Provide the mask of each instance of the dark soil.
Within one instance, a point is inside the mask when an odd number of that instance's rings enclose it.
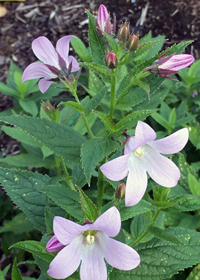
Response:
[[[27,0],[23,2],[2,1],[0,0],[0,4],[7,9],[6,15],[0,18],[0,82],[6,82],[10,61],[13,60],[18,66],[24,70],[27,65],[36,60],[31,48],[31,44],[34,39],[42,35],[48,37],[54,45],[59,38],[66,35],[71,34],[78,36],[87,44],[87,31],[88,27],[87,22],[87,16],[85,10],[88,9],[95,15],[100,4],[104,4],[110,12],[112,18],[115,13],[117,20],[117,31],[122,23],[127,20],[130,24],[132,31],[139,29],[141,36],[145,35],[151,30],[154,37],[160,35],[166,35],[166,39],[165,47],[181,41],[193,39],[194,43],[188,47],[186,51],[194,55],[196,59],[200,58],[200,0],[168,0],[164,1],[160,0],[135,0],[135,2],[130,0],[67,0]],[[0,93],[0,112],[14,106],[9,96],[5,96]],[[6,135],[2,134],[0,137],[0,150],[4,147],[8,148],[10,141]],[[149,3],[145,21],[141,27],[137,23],[141,16],[142,9],[144,9],[148,2]],[[1,257],[0,251],[0,269],[5,261],[5,257]],[[34,276],[30,273],[25,276]]]

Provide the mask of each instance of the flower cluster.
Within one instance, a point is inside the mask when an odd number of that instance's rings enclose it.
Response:
[[[46,247],[48,252],[54,252],[61,250],[50,264],[49,269],[47,272],[50,276],[56,279],[63,279],[73,274],[81,264],[80,273],[81,280],[94,280],[98,279],[103,280],[107,280],[107,271],[104,259],[113,267],[123,270],[131,270],[137,267],[140,262],[140,256],[134,249],[129,246],[109,237],[114,237],[119,233],[121,226],[121,220],[119,212],[115,206],[114,206],[105,212],[93,223],[89,223],[84,225],[80,225],[61,217],[55,216],[53,223],[54,236],[48,242]]]

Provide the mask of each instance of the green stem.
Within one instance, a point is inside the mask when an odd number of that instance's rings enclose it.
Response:
[[[116,72],[114,68],[113,70],[113,73],[111,77],[111,90],[110,105],[110,119],[112,119],[115,106],[115,92],[116,78],[116,74],[115,76]]]
[[[82,116],[84,121],[89,135],[91,137],[89,138],[94,138],[94,136],[92,132],[88,122],[87,119],[87,118],[84,112],[83,111]],[[74,96],[77,103],[80,104],[81,104],[78,97],[76,92],[74,90],[73,95]]]
[[[132,247],[133,247],[141,241],[139,240],[142,240],[148,233],[148,228],[146,231],[133,242],[128,245]],[[158,210],[154,216],[151,222],[151,226],[152,226],[154,225],[157,218],[161,211],[159,208]]]
[[[64,172],[66,176],[66,181],[71,189],[72,190],[76,191],[76,190],[71,180],[71,179],[68,178],[69,176],[67,169],[65,165],[65,163],[63,157],[60,157],[61,162]]]

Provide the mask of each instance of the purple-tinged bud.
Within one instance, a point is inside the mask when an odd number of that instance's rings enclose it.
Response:
[[[55,108],[48,100],[46,104],[43,100],[41,106],[42,106],[47,116],[52,120],[56,122],[59,122],[60,120],[60,113],[59,108]]]
[[[177,55],[172,55],[164,57],[163,56],[163,55],[157,60],[149,67],[148,67],[143,70],[144,72],[149,71],[152,73],[154,73],[164,78],[172,79],[173,78],[169,78],[168,75],[174,74],[178,72],[180,70],[187,67],[193,63],[194,62],[194,58],[192,55],[184,54],[179,54]]]
[[[126,44],[126,48],[130,51],[134,51],[138,48],[139,40],[139,33],[135,34],[137,35],[134,34],[130,35],[128,40]]]
[[[125,196],[125,191],[126,187],[124,183],[121,183],[117,188],[116,192],[115,193],[115,197],[118,199],[123,199]]]
[[[107,9],[104,5],[100,5],[97,16],[96,24],[97,28],[97,32],[99,36],[102,36],[102,33],[106,33],[106,34],[110,35],[110,34],[115,32],[116,24],[116,19],[114,19],[113,27],[110,20],[110,16]]]
[[[46,250],[51,253],[53,253],[59,251],[65,247],[62,243],[60,243],[55,235],[48,241],[48,242],[46,246]]]
[[[122,24],[120,28],[118,33],[118,37],[119,41],[126,42],[130,35],[129,27],[129,23],[127,22],[126,22]]]
[[[114,52],[112,50],[110,53],[106,53],[105,56],[105,61],[108,68],[113,69],[117,67],[117,63],[118,59]]]

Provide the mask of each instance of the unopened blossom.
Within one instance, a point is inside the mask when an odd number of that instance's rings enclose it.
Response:
[[[154,62],[152,66],[145,68],[144,71],[149,71],[156,74],[164,78],[172,79],[167,76],[169,75],[177,73],[178,71],[189,66],[190,65],[194,62],[194,58],[192,55],[186,54],[177,54],[179,55],[175,55],[165,56],[167,57],[162,56],[156,61]]]
[[[108,68],[112,69],[117,68],[117,63],[118,59],[114,52],[112,51],[108,53],[106,51],[105,57],[105,61]]]
[[[121,220],[119,212],[115,206],[114,206],[105,212],[93,223],[89,223],[81,225],[67,219],[58,216],[54,217],[53,225],[54,235],[49,241],[46,248],[50,252],[55,252],[54,247],[55,249],[58,239],[58,248],[61,243],[64,247],[56,256],[51,263],[47,272],[50,276],[56,279],[63,279],[73,274],[78,268],[80,265],[80,276],[81,280],[107,280],[107,270],[104,258],[112,266],[121,270],[132,270],[138,266],[140,262],[140,256],[134,249],[129,246],[111,238],[116,236],[119,232],[121,227]],[[52,243],[53,250],[50,248]]]
[[[102,32],[103,32],[110,35],[111,33],[115,33],[116,25],[116,20],[114,17],[114,22],[112,26],[110,19],[110,16],[107,9],[104,5],[100,5],[97,16],[96,24],[97,28],[97,32],[99,36],[102,36]]]
[[[69,44],[71,39],[76,37],[69,35],[63,37],[57,41],[56,50],[50,41],[44,36],[39,37],[32,42],[32,49],[37,58],[43,62],[35,62],[31,64],[24,70],[22,78],[22,82],[32,79],[40,78],[39,85],[40,91],[43,93],[47,91],[53,81],[58,78],[65,80],[65,78],[69,78],[69,74],[72,72],[76,72],[80,69],[79,65],[77,61],[73,56],[69,56]]]
[[[183,128],[169,136],[162,139],[156,140],[156,133],[149,125],[139,120],[135,132],[135,136],[128,138],[125,144],[124,151],[124,155],[114,159],[102,165],[100,168],[103,174],[109,179],[113,181],[118,181],[123,179],[127,176],[125,195],[125,206],[131,206],[135,205],[141,200],[145,193],[147,186],[147,173],[157,184],[170,188],[176,186],[178,181],[180,178],[180,171],[176,165],[170,159],[160,154],[173,154],[178,152],[183,149],[187,142],[189,137],[189,133],[187,128]]]

